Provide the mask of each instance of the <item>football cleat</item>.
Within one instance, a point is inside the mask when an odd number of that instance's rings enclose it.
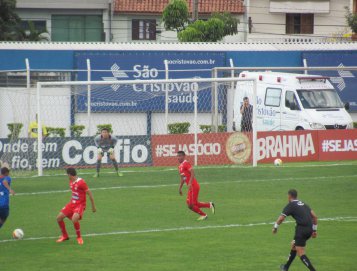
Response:
[[[68,237],[62,236],[57,240],[55,241],[58,243],[64,242],[70,239],[68,238],[70,237],[66,236]]]
[[[280,271],[288,271],[288,270],[285,265],[286,264],[282,264],[280,267]]]
[[[216,212],[215,208],[215,204],[212,202],[210,202],[210,208],[213,214],[215,214],[215,210]]]
[[[84,243],[83,239],[81,238],[83,237],[79,237],[78,236],[77,241],[79,245],[83,245]]]
[[[98,172],[93,175],[94,178],[98,178],[99,177],[99,173]]]
[[[122,177],[123,177],[123,173],[119,171],[117,172],[117,176]]]
[[[209,217],[207,215],[203,215],[205,216],[201,216],[196,220],[201,221],[205,220]]]

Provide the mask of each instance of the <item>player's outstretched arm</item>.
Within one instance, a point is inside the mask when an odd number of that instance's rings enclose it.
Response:
[[[179,191],[179,193],[182,197],[183,192],[182,194],[182,188],[184,184],[185,181],[183,176],[179,176],[181,177],[180,180]]]
[[[273,230],[272,229],[273,234],[276,234],[278,230],[279,225],[281,225],[285,219],[285,216],[284,215],[280,215],[274,225]]]
[[[313,210],[311,210],[311,215],[313,222],[313,231],[312,238],[316,238],[317,236],[317,228],[318,220],[317,216]]]
[[[11,195],[15,195],[15,191],[11,189],[10,185],[9,185],[8,181],[4,180],[3,183],[4,187],[7,188]]]
[[[89,190],[87,192],[88,197],[89,196],[91,203],[92,207],[92,211],[95,212],[96,212],[96,209],[93,196],[92,192]]]

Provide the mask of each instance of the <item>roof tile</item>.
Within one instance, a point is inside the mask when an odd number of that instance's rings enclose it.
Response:
[[[131,13],[160,14],[171,0],[115,0],[115,7],[114,9],[115,13]],[[199,14],[210,14],[214,12],[229,12],[235,14],[240,14],[244,13],[244,9],[243,0],[199,0]],[[190,12],[192,9],[192,1],[188,0]]]

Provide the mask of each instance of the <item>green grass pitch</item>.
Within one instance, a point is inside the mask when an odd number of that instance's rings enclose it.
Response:
[[[81,227],[85,244],[81,247],[75,243],[73,225],[66,219],[67,228],[72,237],[68,242],[61,244],[54,243],[60,232],[55,219],[58,212],[70,199],[67,176],[13,179],[13,188],[18,194],[11,199],[11,212],[8,221],[0,231],[0,270],[103,270],[143,271],[150,270],[193,270],[197,271],[242,270],[278,270],[279,265],[285,261],[289,252],[289,245],[293,235],[294,225],[291,221],[281,226],[276,237],[271,234],[272,224],[287,202],[286,191],[291,188],[299,190],[300,198],[312,206],[320,219],[318,238],[308,242],[307,253],[317,270],[330,271],[356,270],[357,210],[357,161],[334,163],[312,163],[286,164],[281,167],[265,166],[253,167],[196,167],[196,174],[201,186],[200,200],[205,201],[214,200],[217,207],[216,215],[209,215],[208,221],[196,222],[197,215],[186,209],[185,198],[178,195],[178,175],[176,169],[160,168],[125,169],[125,177],[119,178],[108,172],[104,172],[99,179],[93,179],[87,170],[78,174],[85,179],[93,192],[98,212],[92,214],[89,202]],[[26,239],[18,241],[9,241],[14,228],[23,228]],[[297,258],[290,270],[307,270]]]

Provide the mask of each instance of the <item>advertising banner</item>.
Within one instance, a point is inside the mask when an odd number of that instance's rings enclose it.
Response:
[[[271,162],[278,158],[282,159],[285,162],[293,162],[314,161],[318,160],[319,149],[318,146],[318,131],[282,131],[280,132],[258,132],[258,161],[264,163]]]
[[[285,162],[297,162],[357,159],[357,129],[352,130],[334,130],[312,131],[258,132],[258,163],[271,163],[277,158],[281,159]],[[252,163],[252,154],[251,133],[223,133],[199,134],[197,147],[198,155],[198,165],[211,165]],[[193,162],[195,146],[194,141],[194,136],[190,134],[184,135],[168,135],[152,136],[152,140],[153,166],[173,166],[177,165],[177,160],[176,155],[177,151],[182,150],[187,153],[191,162]]]
[[[146,80],[165,79],[165,69],[164,60],[168,61],[170,79],[185,78],[211,78],[211,68],[225,66],[225,54],[218,52],[160,52],[125,51],[121,52],[96,52],[98,53],[78,52],[75,55],[75,60],[76,68],[82,70],[87,70],[86,60],[90,60],[92,72],[91,75],[91,80],[102,81],[118,81],[118,84],[113,85],[92,87],[91,104],[91,110],[94,112],[145,112],[149,111],[162,112],[165,110],[165,92],[167,87],[169,94],[169,110],[172,112],[193,112],[194,107],[193,96],[194,90],[200,90],[198,94],[198,110],[201,112],[209,112],[211,109],[211,84],[190,82],[182,83],[160,84],[156,83],[144,84],[140,83],[139,80]],[[87,111],[87,102],[86,87],[84,86],[77,98],[76,103],[76,110],[79,112]],[[87,72],[78,72],[78,80],[87,80]],[[132,85],[119,84],[126,80],[138,80],[138,84]]]
[[[42,165],[44,169],[49,168],[53,169],[67,167],[67,166],[84,167],[95,166],[97,158],[97,148],[94,144],[93,137],[65,138],[54,138],[45,138],[42,147],[43,151],[42,156]],[[0,139],[0,160],[9,164],[12,169],[35,169],[37,164],[37,140],[33,139],[19,139],[10,141],[7,139]],[[118,141],[115,150],[115,156],[118,162],[122,166],[133,166],[137,165],[146,166],[152,164],[151,153],[150,138],[146,136],[117,136]],[[110,163],[109,157],[104,156],[102,160],[103,164]]]
[[[329,130],[318,133],[319,139],[319,160],[322,161],[347,160],[357,160],[357,128],[352,130],[348,130],[348,132],[341,130]]]
[[[334,86],[338,91],[339,95],[344,103],[349,102],[350,104],[351,111],[357,111],[357,71],[339,71],[317,71],[310,74],[316,74],[330,77],[330,80]],[[355,66],[357,62],[357,52],[353,51],[346,51],[344,52],[311,52],[303,53],[303,58],[307,59],[307,65],[310,67],[314,67],[332,66],[336,67],[351,66]]]

